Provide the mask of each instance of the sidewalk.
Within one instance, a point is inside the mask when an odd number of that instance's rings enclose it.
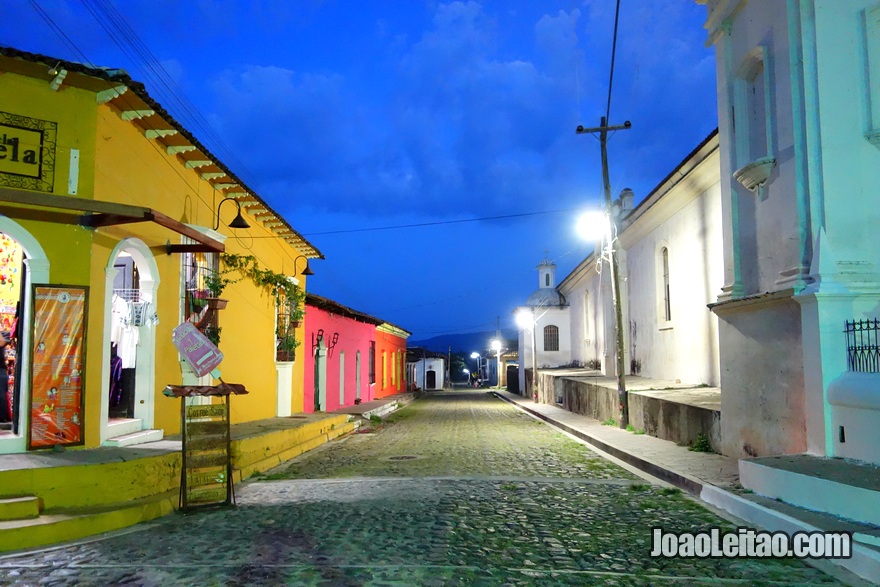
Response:
[[[710,505],[744,521],[747,525],[773,531],[795,532],[838,531],[851,532],[854,537],[852,558],[823,561],[821,566],[830,562],[880,586],[880,550],[874,541],[880,534],[878,528],[798,508],[781,502],[743,491],[739,483],[738,460],[718,454],[694,452],[683,446],[645,434],[639,435],[611,426],[606,426],[594,419],[501,390],[488,391],[537,418],[577,437],[592,446],[638,469],[684,490]]]

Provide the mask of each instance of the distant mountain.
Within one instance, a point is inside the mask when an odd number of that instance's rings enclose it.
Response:
[[[449,334],[437,336],[423,340],[407,340],[407,348],[420,347],[437,352],[446,352],[450,350],[468,355],[472,352],[488,350],[492,341],[496,336],[495,330],[482,332]],[[502,330],[501,335],[506,342],[505,346],[509,347],[515,345],[518,337],[517,330]]]

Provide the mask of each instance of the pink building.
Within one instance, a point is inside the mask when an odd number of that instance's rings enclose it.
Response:
[[[331,411],[388,395],[388,389],[382,389],[381,381],[377,381],[380,365],[377,350],[377,335],[387,339],[387,333],[377,333],[377,325],[387,330],[387,322],[347,307],[326,298],[308,293],[306,299],[305,337],[302,353],[304,360],[304,412]],[[404,355],[406,338],[410,334],[398,328],[395,338],[402,339]],[[407,387],[402,383],[401,392]]]

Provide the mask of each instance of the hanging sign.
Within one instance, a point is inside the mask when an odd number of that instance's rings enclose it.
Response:
[[[223,358],[223,354],[208,338],[191,323],[186,322],[175,328],[172,333],[172,342],[199,378],[209,373],[219,365]]]
[[[30,421],[29,425],[28,448],[35,449],[61,445],[75,445],[84,443],[83,432],[84,347],[85,344],[88,286],[32,285],[33,306],[31,348]]]

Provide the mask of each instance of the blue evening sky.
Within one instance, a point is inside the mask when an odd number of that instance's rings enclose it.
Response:
[[[538,285],[535,267],[546,254],[557,263],[559,281],[593,249],[574,234],[576,210],[601,207],[602,190],[599,143],[591,135],[575,135],[576,125],[597,126],[606,107],[615,0],[487,0],[456,2],[424,0],[4,0],[0,6],[0,44],[69,60],[125,69],[255,191],[327,256],[314,262],[308,290],[404,327],[417,339],[455,332],[494,330],[498,316],[503,328],[513,328],[512,312]],[[632,129],[615,134],[608,145],[613,196],[629,186],[641,201],[717,124],[713,50],[705,48],[705,8],[690,0],[622,0],[610,123],[632,122]],[[158,61],[168,84],[158,79],[159,68],[126,43],[141,42]],[[184,95],[203,118],[181,105],[176,95]],[[429,223],[434,225],[369,231],[363,229]],[[453,222],[532,213],[514,218]],[[116,34],[113,24],[131,29],[126,35]],[[51,29],[46,17],[65,33],[66,39]]]

